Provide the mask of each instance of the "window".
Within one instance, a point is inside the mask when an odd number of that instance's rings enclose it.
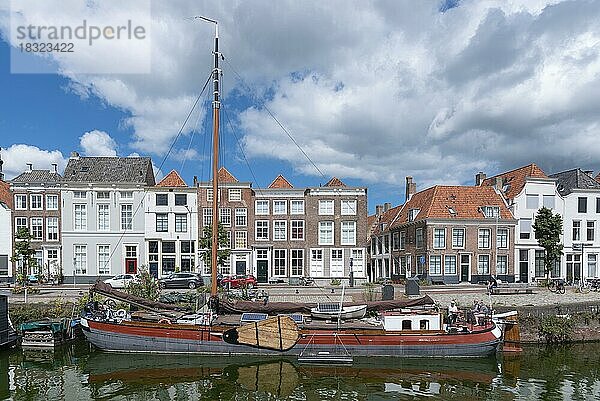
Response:
[[[414,221],[419,213],[420,209],[410,209],[408,215],[408,221],[410,222]]]
[[[241,201],[242,199],[242,193],[241,189],[237,188],[233,188],[228,190],[228,200],[231,201]]]
[[[452,231],[452,248],[459,249],[460,249],[464,248],[465,240],[465,229],[463,228],[453,228]]]
[[[554,195],[543,195],[543,206],[550,209],[554,209],[555,207],[555,200]]]
[[[399,232],[393,232],[392,237],[392,249],[394,250],[398,250],[399,248]]]
[[[388,254],[389,252],[389,246],[390,244],[389,237],[388,235],[384,235],[383,238],[383,246],[382,253],[384,254]]]
[[[245,208],[236,208],[235,211],[235,221],[236,227],[246,227],[247,225],[247,209]]]
[[[265,220],[259,220],[255,221],[255,236],[256,240],[268,240],[269,238],[269,221]]]
[[[536,250],[535,253],[535,277],[545,277],[545,252],[542,250]]]
[[[168,206],[168,194],[156,194],[156,206]]]
[[[173,241],[163,241],[162,244],[162,253],[173,253],[173,255],[176,251],[175,242]]]
[[[402,330],[412,330],[412,321],[410,320],[402,320]]]
[[[341,277],[344,275],[343,256],[343,249],[331,249],[330,260],[330,275],[334,277]]]
[[[291,200],[291,207],[290,205],[292,215],[304,214],[304,200]]]
[[[58,250],[56,249],[48,249],[47,252],[47,259],[52,263],[56,263],[58,260]]]
[[[284,200],[274,200],[273,203],[273,214],[276,215],[283,215],[287,214],[287,202]]]
[[[31,210],[42,210],[42,195],[31,195]]]
[[[18,194],[19,195],[15,195],[15,209],[18,210],[26,210],[27,208],[27,196]]]
[[[341,215],[356,215],[357,213],[356,208],[357,210],[356,204],[356,200],[341,200]]]
[[[318,214],[321,215],[333,215],[334,213],[334,201],[332,200],[319,200],[319,209]]]
[[[595,233],[595,221],[587,221],[587,241],[594,241]]]
[[[16,233],[14,234],[18,233],[19,230],[23,228],[27,228],[28,226],[26,217],[16,217],[15,219],[15,223]]]
[[[423,230],[422,228],[418,228],[417,230],[416,228],[416,236],[415,234],[416,240],[415,239],[416,244],[416,248],[422,248],[423,246]]]
[[[35,240],[42,240],[43,238],[43,219],[38,217],[34,217],[36,218],[31,218],[31,231],[32,239]]]
[[[235,236],[235,248],[238,249],[245,249],[248,247],[247,238],[247,232],[245,231],[236,231]]]
[[[489,249],[490,247],[490,242],[491,230],[489,229],[479,229],[478,236],[478,248],[481,249]]]
[[[110,245],[98,245],[97,250],[97,265],[98,263],[97,270],[99,275],[110,275]]]
[[[497,206],[484,206],[483,209],[484,217],[487,218],[494,218],[499,217],[499,207]]]
[[[581,222],[579,221],[573,221],[572,236],[572,240],[575,241],[580,241],[581,239]]]
[[[403,231],[401,232],[400,233],[400,239],[399,248],[400,250],[404,250],[406,245],[406,233],[407,232]]]
[[[7,255],[0,255],[0,276],[8,276],[8,274],[9,268],[8,270],[9,264],[9,256]]]
[[[445,247],[445,229],[441,228],[435,228],[434,231],[434,236],[433,247],[439,249],[444,249]]]
[[[287,238],[287,221],[283,220],[275,220],[277,221],[273,221],[273,240],[277,241],[286,240]]]
[[[175,232],[187,232],[188,229],[187,216],[186,214],[175,214]]]
[[[168,232],[168,214],[164,213],[156,213],[156,231],[159,232]]]
[[[212,224],[212,209],[210,208],[203,208],[203,227],[211,226]]]
[[[74,254],[75,274],[82,275],[87,273],[87,245],[74,245]]]
[[[46,222],[47,226],[46,228],[47,234],[47,241],[58,241],[58,217],[48,217]]]
[[[597,277],[597,254],[588,254],[588,277],[595,278]]]
[[[73,198],[76,199],[87,199],[87,193],[84,191],[74,191],[73,194]]]
[[[479,255],[478,260],[478,267],[477,271],[478,275],[489,275],[490,273],[489,267],[490,257],[489,255]]]
[[[96,198],[99,200],[106,200],[110,199],[110,192],[106,191],[101,191],[103,192],[97,192],[96,194]]]
[[[304,276],[304,249],[293,249],[289,252],[291,252],[291,276]]]
[[[359,249],[351,249],[351,258],[350,262],[353,273],[355,277],[359,277],[364,276],[364,249],[357,248]]]
[[[291,223],[291,240],[304,240],[304,220],[292,220]]]
[[[508,274],[508,256],[506,255],[498,255],[497,258],[496,273],[501,275],[505,275]]]
[[[74,204],[74,230],[87,230],[87,213],[85,204]]]
[[[125,204],[127,205],[121,205],[121,229],[124,230],[131,230],[132,228],[133,209],[133,205],[129,204]]]
[[[341,221],[341,245],[356,245],[356,222],[352,221]]]
[[[231,209],[229,208],[220,208],[219,211],[219,221],[220,221],[222,225],[227,227],[231,226]]]
[[[120,194],[120,198],[123,199],[133,199],[133,192],[131,191],[121,191]]]
[[[581,276],[581,253],[575,254],[567,254],[566,257],[567,281],[576,280],[580,280]]]
[[[446,255],[444,258],[444,274],[447,275],[456,275],[457,271],[457,257],[453,255]]]
[[[497,240],[496,247],[504,249],[508,248],[508,229],[506,228],[498,228],[497,231]]]
[[[187,204],[187,194],[175,194],[175,205],[178,206],[186,206]]]
[[[319,234],[318,241],[319,245],[334,245],[333,228],[333,221],[323,221],[319,223]]]
[[[310,272],[310,277],[323,277],[323,249],[311,249]]]
[[[46,195],[46,209],[49,210],[58,210],[58,195]]]
[[[538,198],[539,198],[538,194],[527,194],[526,197],[526,208],[529,209],[538,209],[539,205],[539,203]]]
[[[442,271],[441,270],[441,256],[439,255],[431,255],[430,258],[429,274],[432,275],[441,275]]]
[[[195,250],[195,245],[194,241],[181,241],[180,247],[181,249],[181,253],[189,254],[193,254]]]
[[[286,250],[284,249],[274,249],[274,275],[277,276],[285,276],[286,274]]]
[[[530,219],[521,219],[519,223],[520,229],[520,239],[530,239],[531,235],[532,224],[532,220]]]
[[[269,213],[269,201],[267,200],[257,200],[255,203],[255,214],[258,215],[268,215]]]
[[[600,213],[600,198],[596,198],[596,213]]]
[[[193,256],[187,255],[181,257],[181,271],[184,272],[190,272],[194,271],[195,263]]]
[[[97,211],[98,217],[97,215],[98,223],[98,230],[101,231],[109,231],[110,229],[109,206],[109,204],[104,204],[98,203],[97,206]]]
[[[586,213],[587,211],[587,197],[578,197],[578,212],[581,213]]]

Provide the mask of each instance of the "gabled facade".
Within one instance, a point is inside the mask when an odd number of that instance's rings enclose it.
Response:
[[[89,283],[117,274],[130,273],[136,274],[140,266],[146,260],[145,223],[145,205],[146,191],[155,185],[154,175],[150,158],[138,157],[81,157],[77,152],[73,152],[65,169],[61,187],[62,193],[62,213],[64,273],[66,282]]]
[[[514,216],[518,221],[514,238],[515,246],[515,280],[521,282],[533,282],[536,278],[544,278],[544,250],[538,245],[532,226],[537,212],[540,207],[545,206],[552,209],[554,213],[564,214],[564,204],[562,196],[558,192],[555,179],[549,178],[535,163],[488,178],[480,172],[476,177],[476,185],[489,186],[494,188],[503,195]],[[560,269],[560,262],[554,270],[557,275]]]
[[[29,169],[16,177],[11,182],[12,203],[14,207],[12,215],[12,243],[15,243],[16,236],[20,228],[27,228],[32,236],[31,246],[35,251],[34,257],[36,261],[36,266],[29,266],[27,274],[43,275],[47,278],[59,275],[63,264],[61,257],[62,228],[61,215],[62,205],[60,187],[61,176],[57,172],[57,165],[54,165],[54,171],[33,169],[33,165],[29,163]],[[21,266],[21,261],[12,264],[14,269]]]
[[[198,246],[198,225],[197,190],[193,187],[189,187],[177,172],[173,170],[168,174],[155,186],[149,187],[146,194],[145,211],[146,264],[151,274],[158,278],[177,271],[190,272],[196,271],[198,264],[197,250]]]
[[[553,271],[553,276],[565,277],[568,282],[577,282],[581,279],[598,277],[600,273],[598,266],[600,251],[600,183],[593,178],[590,171],[584,171],[578,168],[550,175],[556,182],[558,191],[564,200],[563,219],[564,245],[562,262],[560,271]]]
[[[383,255],[383,269],[376,268],[377,274],[389,277],[394,274],[400,277],[418,276],[422,278],[426,277],[435,282],[451,283],[466,282],[476,283],[489,280],[490,275],[495,275],[504,281],[514,281],[513,260],[514,249],[512,240],[515,230],[515,221],[503,198],[492,187],[446,186],[436,186],[411,194],[403,207],[390,209],[389,214],[382,217],[383,223],[376,235],[380,237],[371,247],[371,251]],[[390,269],[387,269],[385,259],[388,254]]]

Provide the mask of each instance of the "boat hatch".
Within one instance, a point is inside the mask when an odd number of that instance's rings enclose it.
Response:
[[[251,313],[247,312],[242,314],[240,320],[241,324],[242,323],[256,322],[264,320],[268,318],[268,314],[264,313]]]

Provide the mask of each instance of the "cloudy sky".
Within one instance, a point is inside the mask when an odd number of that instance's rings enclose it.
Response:
[[[147,43],[151,50],[150,74],[80,73],[141,60],[141,50],[124,48],[108,51],[101,47],[67,57],[50,56],[56,67],[55,74],[14,74],[10,72],[11,45],[15,51],[10,22],[26,23],[40,14],[74,23],[100,12],[134,20],[148,10],[142,2],[90,1],[69,0],[74,5],[22,7],[16,15],[4,1],[0,6],[0,143],[6,176],[11,179],[33,161],[35,168],[47,168],[55,161],[63,169],[71,150],[86,155],[149,155],[162,172],[179,169],[186,180],[209,178],[210,118],[210,94],[204,96],[163,165],[163,160],[211,70],[213,26],[188,17],[200,14],[219,20],[220,43],[223,54],[223,164],[241,181],[251,181],[255,187],[266,187],[279,172],[297,186],[316,186],[335,175],[350,185],[369,187],[369,208],[386,201],[402,204],[405,176],[412,175],[420,189],[437,184],[472,184],[478,170],[490,175],[534,162],[549,174],[575,167],[600,171],[600,1],[567,1],[467,1],[198,1],[152,2]],[[309,159],[295,146],[288,133],[295,139]]]

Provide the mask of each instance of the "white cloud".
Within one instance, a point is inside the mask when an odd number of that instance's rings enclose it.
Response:
[[[85,156],[107,156],[111,157],[117,156],[117,143],[111,138],[109,134],[103,131],[93,130],[83,134],[80,138],[80,144]]]
[[[5,175],[5,179],[9,180],[20,174],[28,169],[27,163],[33,164],[33,169],[48,170],[53,171],[53,163],[57,163],[58,172],[62,173],[66,165],[67,161],[59,150],[53,150],[51,151],[39,149],[38,147],[24,144],[14,144],[9,147],[1,151],[2,160],[4,161],[3,168]]]

